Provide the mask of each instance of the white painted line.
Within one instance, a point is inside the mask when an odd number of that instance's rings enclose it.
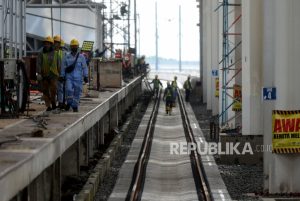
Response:
[[[201,143],[203,143],[204,142],[202,138],[199,138]]]
[[[207,164],[210,166],[212,166],[212,163],[210,162]]]
[[[197,129],[197,126],[195,122],[194,124],[193,124],[195,129]]]
[[[220,190],[218,191],[222,200],[226,200],[224,194],[222,190]]]

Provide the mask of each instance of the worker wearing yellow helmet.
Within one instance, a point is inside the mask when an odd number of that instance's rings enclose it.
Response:
[[[187,79],[184,83],[183,87],[185,90],[185,98],[186,102],[189,102],[190,98],[190,94],[192,90],[191,80],[191,76],[189,75]]]
[[[53,38],[51,36],[47,36],[43,41],[43,48],[42,52],[39,53],[37,61],[37,78],[41,85],[41,89],[43,93],[43,99],[45,100],[45,104],[47,108],[47,111],[51,111],[51,110],[56,108],[56,102],[57,84],[57,80],[59,76],[59,72],[58,67],[60,64],[60,62],[58,58],[58,53],[53,49],[54,42]]]
[[[174,81],[173,79],[171,86],[172,84],[173,90],[173,104],[172,104],[174,108],[176,106],[177,92],[178,85],[177,84],[177,76],[174,76]]]
[[[158,78],[158,75],[155,75],[155,79],[151,80],[153,81],[149,83],[152,84],[153,82],[154,93],[156,99],[158,96],[160,85],[162,88],[162,83],[161,82]]]
[[[77,39],[72,39],[70,43],[70,46],[71,52],[67,54],[64,58],[62,65],[61,77],[66,80],[67,103],[66,109],[68,111],[72,106],[73,112],[78,112],[79,102],[82,90],[83,80],[86,84],[88,81],[88,71],[86,61],[84,56],[78,51],[79,45],[79,43]],[[82,81],[83,76],[84,78]]]
[[[172,111],[173,95],[173,88],[168,80],[167,84],[167,88],[166,86],[163,97],[163,101],[167,102],[166,103],[165,107],[166,113],[167,115],[171,115]]]
[[[63,109],[65,108],[65,101],[66,93],[65,95],[66,90],[64,89],[65,87],[65,80],[60,78],[59,77],[57,84],[57,94],[58,108]],[[54,48],[58,55],[59,62],[57,63],[62,64],[63,58],[66,54],[65,50],[64,52],[61,46],[64,42],[61,37],[60,35],[57,35],[53,37],[54,43]],[[59,75],[61,71],[61,65],[59,65],[58,67]]]

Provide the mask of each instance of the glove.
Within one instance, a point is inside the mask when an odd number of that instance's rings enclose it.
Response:
[[[40,81],[44,78],[39,74],[37,74],[37,80]]]
[[[88,83],[88,77],[84,77],[84,82],[87,83]]]

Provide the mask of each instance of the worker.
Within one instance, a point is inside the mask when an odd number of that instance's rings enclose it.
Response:
[[[64,91],[65,84],[65,80],[61,79],[61,77],[60,77],[57,83],[57,94],[58,108],[63,109],[65,108],[65,89]],[[67,53],[63,50],[64,46],[64,42],[59,35],[55,35],[53,39],[54,39],[54,48],[58,55],[58,58],[60,62],[61,64],[63,60],[63,58],[66,54]],[[61,65],[59,65],[58,68],[59,74],[61,71]]]
[[[49,36],[44,39],[43,44],[44,46],[42,52],[39,53],[37,61],[37,78],[41,85],[41,89],[43,93],[43,99],[45,100],[45,104],[47,108],[46,112],[47,111],[50,111],[56,109],[56,102],[57,84],[57,80],[59,76],[58,66],[60,65],[60,61],[59,61],[57,52],[55,52],[53,47],[54,43],[53,37]]]
[[[133,78],[133,75],[131,71],[132,71],[131,66],[131,55],[128,51],[124,56],[123,60],[122,61],[123,76],[126,78]]]
[[[174,76],[174,81],[173,79],[171,86],[172,84],[173,92],[173,101],[172,106],[175,107],[176,106],[177,92],[178,87],[177,82],[177,76]]]
[[[67,54],[64,58],[62,65],[61,75],[61,79],[65,79],[66,81],[67,103],[67,105],[65,109],[67,112],[72,106],[73,112],[78,112],[78,108],[83,85],[82,78],[83,77],[84,82],[87,83],[88,81],[88,71],[86,61],[83,55],[78,52],[79,44],[78,40],[76,39],[72,39],[70,43],[70,48],[71,52]]]
[[[186,102],[189,102],[190,98],[190,94],[192,89],[190,78],[191,80],[191,76],[189,75],[187,79],[184,83],[184,86],[183,86],[185,90],[185,98]]]
[[[148,84],[152,84],[153,83],[154,88],[153,86],[155,98],[159,97],[158,96],[158,94],[160,86],[162,87],[162,83],[161,82],[158,78],[158,75],[155,75],[155,79],[151,80],[153,81]]]
[[[167,82],[167,87],[165,89],[163,99],[166,103],[166,108],[165,106],[166,114],[167,114],[171,115],[172,111],[173,95],[173,89],[170,83],[171,82]]]

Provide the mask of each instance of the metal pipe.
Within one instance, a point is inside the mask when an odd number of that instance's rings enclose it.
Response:
[[[134,43],[135,53],[135,57],[136,59],[137,51],[137,11],[136,4],[136,0],[134,0]]]
[[[93,9],[97,7],[98,6],[100,6],[101,10],[102,9],[108,8],[102,3],[99,3],[95,4],[62,4],[61,6],[58,4],[29,4],[28,3],[27,8],[86,8],[90,9],[91,8]]]
[[[155,38],[156,44],[155,42],[156,46],[156,56],[155,63],[156,71],[158,71],[158,24],[157,20],[158,22],[157,11],[157,0],[155,3],[155,30],[156,30],[155,34]]]
[[[181,58],[182,60],[181,55],[181,47],[182,49],[181,44],[181,5],[179,5],[179,72],[181,72],[182,68],[182,63]]]
[[[130,47],[130,41],[131,43],[130,36],[130,19],[131,11],[130,13],[131,5],[131,0],[128,0],[128,51]]]
[[[23,17],[22,24],[22,34],[23,42],[22,40],[23,51],[24,51],[22,56],[27,56],[26,41],[27,41],[26,38],[26,2],[27,1],[23,0],[22,5],[22,17],[23,15],[22,19]]]
[[[13,44],[13,5],[14,1],[10,0],[9,3],[9,58],[13,58],[13,54],[12,50]]]
[[[4,19],[4,12],[5,14],[4,10],[4,6],[5,0],[2,0],[1,13],[1,23],[2,27],[1,34],[1,57],[3,60],[4,56],[4,26],[5,28],[4,24],[5,26]]]
[[[22,57],[22,52],[23,54],[22,49],[23,49],[22,38],[23,37],[22,32],[23,27],[22,26],[22,22],[23,18],[22,13],[22,0],[19,0],[18,3],[18,21],[17,19],[18,26],[20,30],[18,32],[18,44],[19,42],[18,46],[19,50],[18,58],[21,59]]]
[[[14,35],[14,45],[15,43],[14,56],[16,58],[18,58],[17,54],[18,46],[18,36],[17,38],[18,32],[18,14],[19,16],[18,9],[18,0],[15,0],[14,7],[14,14],[15,14],[14,18],[15,16],[14,21],[15,28]]]

